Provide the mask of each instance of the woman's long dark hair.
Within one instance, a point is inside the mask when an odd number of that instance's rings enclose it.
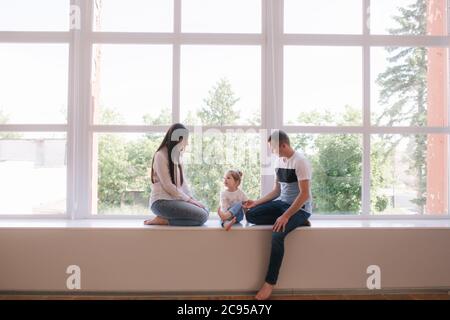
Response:
[[[164,147],[167,147],[168,153],[169,170],[171,178],[173,184],[176,185],[175,179],[174,164],[172,157],[172,152],[175,146],[181,142],[185,139],[188,139],[188,130],[183,124],[179,123],[174,123],[168,130],[162,142],[158,148],[155,153],[159,151]],[[182,186],[184,180],[183,177],[182,165],[178,162],[178,167],[180,171],[180,182]],[[151,182],[154,183],[153,175],[154,171],[153,166],[154,160],[154,156],[152,160],[151,173]]]

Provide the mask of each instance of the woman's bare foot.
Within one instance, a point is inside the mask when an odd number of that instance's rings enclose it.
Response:
[[[229,231],[231,229],[232,225],[234,225],[236,222],[236,217],[233,217],[233,219],[225,221],[224,222],[223,224],[225,231]]]
[[[258,300],[266,300],[271,296],[273,289],[273,285],[270,284],[266,282],[264,284],[256,295],[255,298]]]
[[[146,220],[144,221],[144,225],[168,225],[168,220],[158,216],[154,217],[156,218]]]

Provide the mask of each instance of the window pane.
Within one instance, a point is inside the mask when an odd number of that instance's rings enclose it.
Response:
[[[448,135],[437,134],[391,135],[373,135],[371,145],[371,191],[372,211],[376,214],[448,214]]]
[[[284,50],[284,123],[294,125],[362,125],[362,49],[358,47],[319,47],[297,46],[286,46]]]
[[[223,180],[223,176],[226,170],[233,169],[237,169],[241,170],[243,174],[242,183],[240,188],[245,192],[250,199],[255,199],[260,197],[260,185],[261,181],[260,166],[260,135],[254,130],[238,130],[221,133],[216,130],[210,130],[197,134],[192,134],[190,138],[191,140],[185,158],[186,167],[185,172],[194,196],[207,206],[212,212],[216,212],[219,205],[219,199],[220,191],[224,189]]]
[[[313,170],[312,187],[313,203],[313,214],[360,214],[361,210],[362,174],[362,136],[355,134],[297,134],[295,135],[290,135],[292,145],[295,149],[303,152],[312,164]]]
[[[68,45],[62,44],[0,44],[0,117],[3,123],[19,123],[28,124],[33,123],[37,124],[44,123],[67,123],[68,79]]]
[[[261,81],[260,46],[183,46],[181,53],[181,119],[188,124],[219,125],[227,125],[240,124],[247,125],[260,123]]]
[[[149,214],[149,198],[151,190],[151,184],[148,173],[154,153],[162,140],[164,134],[137,134],[126,133],[122,134],[94,134],[93,155],[93,200],[94,206],[91,211],[95,214],[133,214],[144,215]]]
[[[67,163],[66,154],[66,133],[16,133],[0,132],[0,193],[2,197],[0,204],[0,214],[19,214],[61,214],[66,212],[66,170]]]
[[[172,87],[172,55],[171,46],[163,45],[95,45],[93,57],[92,84],[95,111],[94,116],[95,123],[102,124],[171,124]]]
[[[100,1],[96,0],[94,3],[94,31],[136,32],[173,32],[173,0],[104,0]]]
[[[377,0],[371,2],[370,12],[371,16],[370,23],[371,33],[376,34],[411,35],[447,35],[446,19],[447,11],[447,0],[438,1],[432,0]]]
[[[70,0],[64,0],[0,0],[0,31],[69,31],[70,14]]]
[[[182,0],[182,32],[215,33],[261,33],[261,0]]]
[[[372,48],[371,55],[371,96],[372,124],[384,126],[445,126],[448,122],[448,108],[446,103],[448,79],[448,50],[444,48],[402,47],[388,47],[384,48]]]
[[[318,1],[304,0],[284,0],[284,29],[285,33],[307,33],[318,34],[322,33],[329,34],[362,34],[362,0],[322,0]]]

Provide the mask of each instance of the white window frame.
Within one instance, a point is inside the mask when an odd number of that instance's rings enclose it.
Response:
[[[141,219],[147,215],[95,215],[91,214],[92,200],[92,152],[93,134],[98,133],[132,133],[165,132],[169,126],[126,125],[93,125],[90,113],[92,49],[94,44],[172,44],[173,52],[172,83],[172,122],[180,122],[180,45],[256,45],[261,47],[261,126],[208,126],[203,129],[215,129],[225,132],[230,129],[240,129],[265,130],[282,129],[290,133],[354,133],[361,134],[363,138],[363,150],[362,213],[358,215],[315,215],[315,219],[352,219],[385,220],[438,219],[450,219],[450,215],[374,215],[370,213],[370,138],[372,134],[383,133],[435,133],[450,134],[450,125],[442,128],[428,127],[419,128],[401,127],[375,127],[370,125],[370,48],[380,46],[434,46],[450,48],[450,18],[449,20],[449,36],[409,36],[371,35],[368,26],[368,10],[371,0],[363,0],[363,33],[358,35],[309,34],[283,34],[283,0],[262,0],[261,20],[262,28],[259,34],[181,33],[181,0],[174,0],[174,31],[169,33],[109,32],[93,32],[93,0],[71,0],[70,5],[80,8],[81,28],[62,32],[18,32],[0,31],[0,43],[69,43],[68,123],[59,125],[34,124],[14,124],[0,125],[0,131],[19,132],[67,132],[67,207],[66,214],[44,215],[0,215],[0,219],[8,218],[21,219],[61,218],[66,219]],[[283,124],[283,49],[285,45],[344,46],[358,46],[362,48],[363,60],[363,126],[292,126]],[[273,182],[273,176],[262,175],[261,180],[261,190],[263,194],[271,190]],[[261,136],[261,154],[267,152],[266,136]],[[450,117],[450,105],[448,111]]]

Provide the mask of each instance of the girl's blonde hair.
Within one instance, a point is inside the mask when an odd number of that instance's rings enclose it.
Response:
[[[243,174],[240,170],[234,169],[226,171],[226,174],[230,174],[235,181],[236,181],[238,186],[241,184]]]

